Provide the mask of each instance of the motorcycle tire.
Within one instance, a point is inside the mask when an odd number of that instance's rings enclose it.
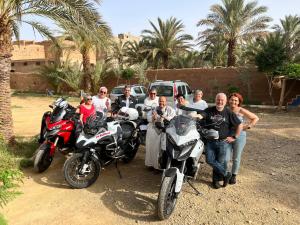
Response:
[[[175,175],[171,177],[165,177],[162,182],[158,198],[158,217],[162,220],[169,218],[172,213],[173,212],[176,205],[177,199],[177,194],[175,193],[176,177]]]
[[[43,143],[38,149],[37,153],[34,160],[34,170],[39,173],[43,172],[48,169],[52,162],[53,158],[54,157],[50,156],[50,145],[46,143]]]
[[[132,150],[132,148],[128,143],[127,148],[127,149],[125,151],[125,155],[122,159],[123,162],[126,163],[130,163],[135,157],[137,152],[140,145],[140,143],[139,139],[136,139],[135,142],[135,146]],[[130,151],[128,148],[131,148]]]
[[[87,164],[89,164],[89,167],[90,171],[86,174],[80,174],[79,170],[80,170],[81,163],[83,158],[83,154],[81,153],[76,153],[66,160],[63,167],[63,171],[66,182],[72,187],[78,189],[80,189],[88,187],[94,183],[97,179],[100,173],[101,167],[101,166],[100,162],[96,159],[92,157],[88,160]]]

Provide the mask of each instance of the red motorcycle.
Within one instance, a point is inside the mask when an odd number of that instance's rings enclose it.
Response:
[[[51,112],[46,112],[43,116],[40,135],[39,141],[41,144],[37,151],[34,162],[34,169],[38,172],[42,172],[48,169],[51,164],[56,149],[58,149],[61,153],[66,154],[73,150],[75,145],[76,138],[76,134],[75,124],[78,120],[78,115],[75,114],[76,109],[70,105],[68,103],[65,99],[59,97],[50,107],[54,110]]]

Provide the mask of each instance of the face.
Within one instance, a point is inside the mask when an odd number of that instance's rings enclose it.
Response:
[[[85,104],[90,105],[92,104],[92,97],[90,96],[88,96],[86,100]]]
[[[159,97],[159,106],[160,108],[164,108],[166,105],[166,98],[165,97],[161,97],[160,99]]]
[[[203,95],[202,92],[197,92],[199,93],[195,93],[194,98],[194,99],[196,102],[201,100]]]
[[[222,94],[218,94],[216,97],[215,101],[217,110],[222,111],[224,108],[227,102],[227,100],[226,95]]]
[[[239,98],[234,96],[231,96],[230,100],[229,98],[229,104],[231,108],[234,108],[239,106]]]
[[[130,88],[125,88],[124,91],[124,95],[127,97],[129,97],[131,93],[131,92]]]
[[[185,104],[185,100],[181,95],[178,99],[177,97],[177,100],[180,105],[184,105]]]
[[[156,94],[156,91],[151,91],[150,89],[149,94],[149,98],[152,100],[154,100],[156,96],[157,92]]]
[[[99,97],[102,98],[106,97],[107,94],[107,90],[106,89],[103,89],[99,90]]]

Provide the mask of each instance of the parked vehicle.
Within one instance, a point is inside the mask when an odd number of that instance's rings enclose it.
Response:
[[[72,188],[84,188],[93,184],[97,179],[100,173],[101,168],[113,162],[117,163],[119,159],[126,163],[131,162],[134,158],[140,145],[139,138],[139,120],[138,111],[135,109],[123,107],[118,113],[116,121],[111,119],[112,118],[107,119],[103,113],[97,112],[96,116],[88,118],[87,122],[84,127],[83,131],[78,138],[76,144],[76,152],[68,159],[66,161],[63,168],[65,180]]]
[[[58,149],[61,153],[66,154],[73,150],[75,143],[75,125],[76,117],[75,113],[76,109],[70,105],[68,103],[65,99],[59,98],[50,106],[54,111],[49,111],[43,114],[42,123],[39,141],[41,144],[38,149],[35,157],[34,164],[34,169],[38,172],[42,172],[48,169],[51,164],[56,149]]]
[[[143,86],[139,85],[130,85],[131,87],[131,95],[135,97],[137,99],[138,103],[143,103],[145,98],[146,98],[147,93],[147,89]],[[121,85],[112,89],[112,90],[109,96],[110,96],[111,101],[114,102],[119,96],[123,94],[124,89],[125,85]]]
[[[182,115],[174,117],[166,126],[163,126],[159,123],[155,123],[157,127],[166,133],[166,148],[162,155],[162,159],[160,161],[162,168],[165,168],[162,176],[162,180],[158,198],[158,217],[162,220],[167,219],[172,213],[176,205],[177,199],[181,191],[183,183],[186,181],[199,193],[189,181],[189,179],[196,179],[200,166],[199,159],[203,152],[204,148],[204,139],[219,139],[218,132],[214,130],[207,130],[200,126],[200,122],[188,116]]]
[[[181,94],[183,94],[185,96],[186,100],[191,102],[193,97],[192,94],[192,92],[188,84],[187,83],[180,80],[170,81],[156,80],[156,81],[152,83],[149,85],[149,89],[154,88],[158,89],[157,90],[157,96],[165,96],[167,99],[168,105],[175,107],[176,101],[176,95]]]

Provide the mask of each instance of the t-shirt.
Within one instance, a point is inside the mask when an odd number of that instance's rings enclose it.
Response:
[[[83,123],[86,123],[87,118],[91,115],[95,113],[95,108],[93,104],[92,107],[89,109],[87,109],[83,104],[81,105],[80,105],[79,109],[79,113],[82,114],[83,114],[83,118],[82,119]]]
[[[97,96],[93,96],[92,99],[93,105],[95,106],[95,110],[100,112],[104,112],[104,110],[105,108],[107,112],[107,108],[106,103],[107,101],[110,108],[111,104],[111,100],[110,99],[106,97],[102,99]]]
[[[149,98],[150,97],[145,98],[144,103],[145,106],[152,107],[152,106],[155,107],[159,105],[159,97],[156,96],[154,100],[153,98],[153,100]]]
[[[206,110],[204,109],[208,108],[208,106],[206,102],[207,101],[201,100],[197,102],[191,102],[188,106],[188,107],[197,109],[202,110]]]
[[[218,125],[213,125],[208,127],[216,130],[219,131],[219,139],[224,139],[231,135],[231,130],[237,127],[241,122],[234,112],[232,112],[229,108],[225,107],[222,111],[218,111],[215,106],[206,109],[205,111],[207,114],[205,120],[206,124],[210,124],[215,122],[215,119],[220,118],[224,119],[222,123]]]

